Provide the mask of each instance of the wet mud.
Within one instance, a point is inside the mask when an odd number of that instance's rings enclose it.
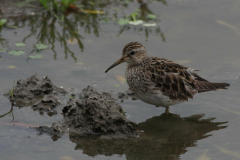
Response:
[[[25,107],[32,106],[33,109],[38,111],[42,114],[44,112],[48,113],[48,115],[52,115],[57,114],[56,110],[54,109],[61,104],[60,95],[64,95],[68,92],[66,90],[55,86],[47,76],[41,79],[39,78],[37,74],[36,74],[24,80],[22,79],[18,80],[11,96],[10,92],[4,95],[11,99],[13,98],[13,105],[20,108]]]
[[[63,120],[53,123],[51,127],[43,126],[35,128],[41,132],[47,133],[51,135],[53,139],[57,139],[61,137],[61,136],[70,132],[73,132],[77,134],[91,134],[98,135],[102,138],[121,138],[134,137],[138,136],[137,129],[137,124],[127,119],[124,112],[121,107],[117,101],[120,99],[127,99],[129,95],[132,95],[129,90],[125,93],[120,93],[116,95],[108,92],[101,92],[96,89],[89,86],[81,91],[83,92],[76,95],[72,94],[66,105],[62,110]],[[57,114],[56,107],[62,104],[65,100],[69,98],[67,94],[67,90],[59,87],[55,86],[47,76],[41,79],[37,75],[33,75],[25,80],[21,79],[17,81],[16,86],[14,90],[12,95],[8,93],[6,95],[10,100],[13,94],[13,105],[19,107],[26,107],[31,106],[33,110],[39,111],[41,115],[44,112],[51,116]],[[61,96],[65,96],[63,101]]]
[[[121,107],[117,101],[110,93],[106,92],[101,92],[96,89],[92,87],[88,86],[87,88],[83,89],[78,98],[73,98],[69,100],[67,104],[62,111],[64,116],[63,120],[57,122],[52,124],[51,128],[58,133],[66,133],[73,132],[77,134],[85,135],[88,134],[97,135],[101,138],[121,138],[134,137],[138,136],[137,129],[137,124],[127,119]]]

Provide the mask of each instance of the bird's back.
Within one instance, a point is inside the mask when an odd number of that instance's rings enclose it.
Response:
[[[185,67],[174,62],[163,58],[154,57],[150,57],[147,59],[140,65],[132,66],[128,66],[126,73],[126,78],[129,86],[132,91],[136,94],[140,95],[139,98],[146,102],[146,98],[142,97],[145,95],[150,95],[154,97],[153,95],[159,94],[162,101],[161,97],[166,97],[170,99],[167,101],[174,103],[174,102],[178,103],[182,101],[188,101],[189,98],[193,98],[193,95],[203,92],[220,89],[225,89],[230,85],[226,83],[213,83],[208,81],[204,79],[194,72],[195,70]]]

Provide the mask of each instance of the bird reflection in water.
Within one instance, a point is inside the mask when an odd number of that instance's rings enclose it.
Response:
[[[170,114],[164,113],[162,115],[153,117],[149,119],[144,122],[138,124],[139,134],[140,134],[138,138],[120,139],[102,139],[98,137],[94,136],[81,136],[70,132],[69,139],[76,144],[75,150],[82,150],[84,154],[91,156],[95,156],[100,155],[110,156],[114,154],[125,155],[127,160],[138,159],[156,159],[160,160],[165,159],[172,160],[179,159],[179,156],[187,152],[187,147],[192,147],[196,146],[198,140],[206,138],[210,136],[209,132],[217,130],[226,128],[226,122],[212,122],[216,118],[211,118],[203,119],[204,114],[193,115],[189,117],[180,117],[180,115],[169,113]]]

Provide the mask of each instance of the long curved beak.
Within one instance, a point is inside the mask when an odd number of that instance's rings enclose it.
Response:
[[[109,67],[105,72],[106,73],[111,69],[120,64],[124,62],[124,60],[122,56],[121,58]]]

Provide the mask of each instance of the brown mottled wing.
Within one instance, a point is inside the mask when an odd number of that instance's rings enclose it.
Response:
[[[204,92],[212,90],[220,89],[226,89],[225,87],[229,86],[229,84],[225,83],[212,83],[202,78],[190,69],[174,62],[166,59],[156,57],[152,57],[151,60],[151,64],[148,66],[146,71],[150,74],[151,74],[151,80],[156,84],[155,87],[162,91],[163,94],[168,96],[173,100],[179,100],[188,101],[188,98],[193,98],[193,95],[197,94],[199,92]]]

